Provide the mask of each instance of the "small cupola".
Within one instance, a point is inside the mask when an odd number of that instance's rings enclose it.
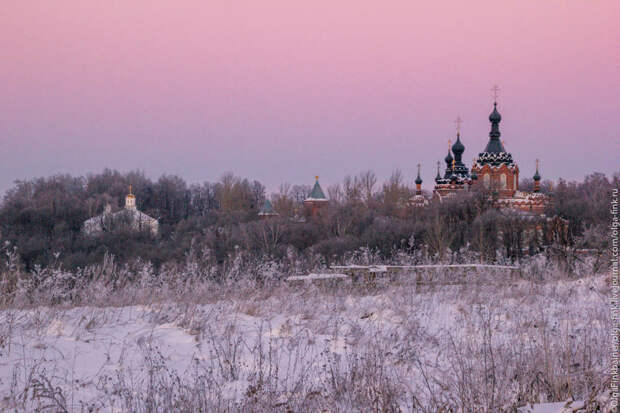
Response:
[[[421,186],[423,182],[421,178],[420,173],[421,164],[419,162],[417,166],[418,167],[418,171],[416,181],[415,179],[416,189],[416,195],[421,195],[422,193],[422,191]]]
[[[451,167],[454,159],[452,156],[451,151],[451,141],[449,141],[448,144],[449,145],[448,149],[448,153],[444,160],[448,169]]]
[[[465,148],[460,139],[460,132],[462,121],[462,119],[458,116],[455,122],[457,126],[456,129],[457,135],[457,139],[451,149],[457,164],[459,166],[463,165],[462,160],[462,156],[465,150]]]
[[[534,192],[540,192],[540,184],[541,176],[539,172],[539,161],[537,158],[536,163],[536,169],[535,173],[533,177],[534,183]]]
[[[435,182],[438,183],[442,179],[440,173],[440,161],[437,161],[437,174],[435,178]]]
[[[423,182],[420,175],[420,170],[421,164],[418,164],[418,171],[417,176],[415,182],[417,184],[421,185]]]
[[[489,116],[489,121],[493,124],[498,124],[500,123],[502,118],[500,113],[498,112],[497,107],[497,102],[494,102],[494,108],[490,115]]]
[[[129,189],[129,195],[128,193],[125,199],[125,208],[131,210],[135,210],[136,208],[136,198],[132,191],[132,187],[130,184]]]

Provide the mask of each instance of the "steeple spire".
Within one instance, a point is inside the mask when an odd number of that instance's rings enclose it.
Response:
[[[536,170],[535,174],[533,178],[534,180],[538,180],[538,182],[541,178],[540,174],[539,173],[539,159],[536,159]]]
[[[457,129],[457,139],[455,143],[452,147],[452,151],[454,154],[454,158],[456,161],[456,165],[461,166],[463,165],[462,159],[462,155],[466,149],[460,140],[460,129],[462,122],[461,118],[458,116],[455,122],[457,126],[456,131]]]
[[[539,171],[539,159],[536,159],[536,169],[535,173],[533,177],[534,183],[534,192],[540,192],[540,183],[541,177]]]
[[[418,170],[418,172],[417,177],[415,181],[416,187],[416,195],[421,195],[422,193],[421,187],[422,183],[423,182],[421,178],[420,173],[421,164],[419,163],[417,164]]]
[[[441,180],[440,169],[440,161],[437,161],[437,174],[435,180],[435,182],[439,182]]]
[[[491,123],[491,130],[489,134],[490,139],[486,147],[485,152],[492,153],[498,153],[505,152],[505,150],[500,139],[501,134],[499,128],[499,124],[502,118],[500,114],[497,109],[497,100],[499,89],[496,85],[491,90],[493,91],[494,103],[494,108],[492,112],[489,116],[489,120]]]

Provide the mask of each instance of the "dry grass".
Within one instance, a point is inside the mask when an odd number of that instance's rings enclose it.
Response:
[[[235,282],[218,282],[176,269],[179,273],[131,273],[108,262],[74,277],[64,274],[62,280],[74,280],[66,285],[54,280],[54,269],[39,271],[40,283],[23,283],[11,292],[0,314],[0,358],[16,352],[15,342],[24,331],[40,336],[55,329],[54,324],[80,313],[71,337],[97,334],[98,329],[113,326],[125,311],[141,311],[140,316],[150,326],[173,325],[186,331],[209,357],[194,361],[189,371],[178,371],[158,348],[156,340],[148,337],[137,342],[143,375],[121,364],[114,374],[102,373],[89,388],[88,397],[82,397],[75,380],[50,368],[50,364],[25,354],[12,367],[12,383],[2,385],[0,408],[18,411],[43,411],[220,412],[254,411],[309,412],[324,411],[509,412],[528,402],[592,399],[604,391],[608,359],[606,327],[610,322],[605,300],[606,288],[604,276],[570,277],[549,265],[541,278],[539,262],[534,277],[525,268],[522,278],[505,283],[458,285],[423,285],[401,280],[398,284],[344,285],[329,290],[314,286],[297,290],[275,280],[264,283],[237,277]],[[249,318],[257,323],[250,331],[244,321]],[[235,398],[228,395],[236,385],[241,390]]]

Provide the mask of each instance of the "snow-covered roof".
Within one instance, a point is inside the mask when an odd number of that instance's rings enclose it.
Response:
[[[115,222],[122,222],[124,219],[136,226],[145,225],[150,227],[153,232],[157,232],[158,220],[136,209],[127,207],[119,211],[113,213],[109,212],[104,212],[104,213],[89,219],[84,222],[84,230],[88,233],[94,233],[102,231],[107,226]]]

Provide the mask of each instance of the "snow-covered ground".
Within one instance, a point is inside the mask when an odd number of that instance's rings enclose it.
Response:
[[[178,411],[409,411],[435,412],[450,407],[460,412],[501,411],[531,403],[589,399],[593,388],[602,389],[608,357],[606,282],[603,276],[538,283],[522,281],[501,285],[427,285],[422,287],[405,283],[368,288],[348,285],[326,288],[314,286],[292,287],[283,284],[273,288],[243,289],[193,303],[167,301],[142,305],[110,307],[41,307],[29,309],[7,309],[0,311],[0,410],[32,411],[46,407],[53,411]]]

